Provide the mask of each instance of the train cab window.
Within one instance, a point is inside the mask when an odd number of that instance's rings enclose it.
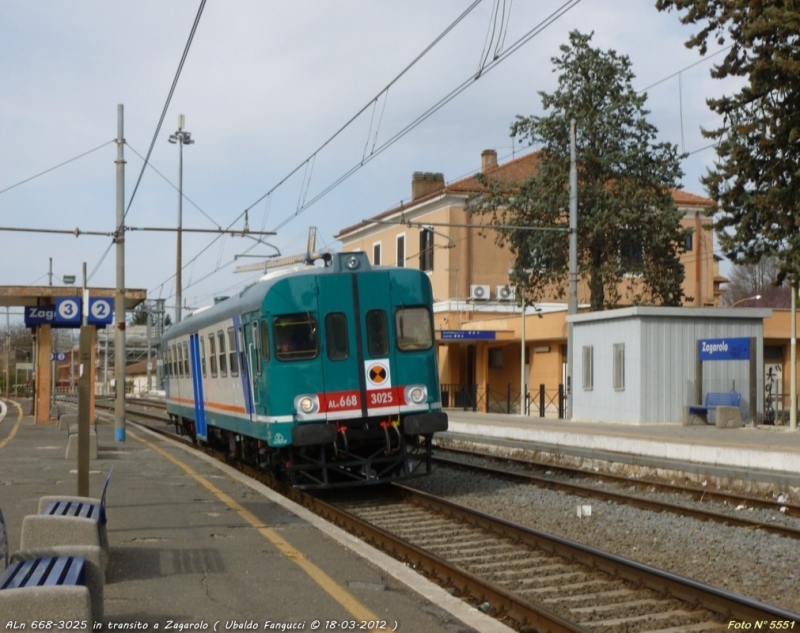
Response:
[[[367,335],[367,343],[369,354],[373,357],[384,357],[388,355],[389,349],[388,322],[386,312],[382,310],[370,310],[365,315]]]
[[[221,330],[217,332],[218,349],[218,353],[219,371],[221,377],[227,377],[227,361],[225,353],[225,341],[224,332]]]
[[[184,373],[185,377],[190,378],[191,376],[189,358],[188,347],[188,343],[184,341],[183,345],[184,363]]]
[[[397,340],[397,347],[402,351],[409,351],[426,350],[432,347],[433,341],[430,312],[426,307],[400,307],[395,314],[395,329]]]
[[[227,327],[230,372],[231,377],[235,377],[239,375],[239,364],[237,356],[236,335],[235,328],[232,326],[228,328]]]
[[[268,324],[266,320],[262,320],[260,324],[260,334],[261,332],[260,343],[264,361],[269,361],[270,356],[269,335],[269,329]]]
[[[325,318],[325,333],[327,353],[328,358],[335,361],[347,359],[349,355],[349,346],[346,314],[337,312],[335,313],[329,313]]]
[[[299,313],[277,317],[273,321],[273,334],[276,358],[282,361],[306,360],[317,357],[318,351],[317,330],[317,320],[309,313]]]
[[[216,350],[215,337],[213,333],[211,333],[208,340],[209,344],[209,356],[210,370],[212,378],[216,378],[218,374]]]
[[[200,335],[199,340],[200,353],[201,361],[201,365],[202,377],[205,378],[207,374],[206,369],[206,354],[204,337]]]

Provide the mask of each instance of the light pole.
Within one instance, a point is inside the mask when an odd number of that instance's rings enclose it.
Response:
[[[729,307],[734,307],[739,304],[747,301],[756,300],[760,300],[761,298],[761,294],[750,297],[743,298],[736,301]]]
[[[195,142],[191,137],[191,133],[183,129],[185,122],[185,116],[181,113],[178,120],[178,130],[169,137],[169,142],[174,144],[177,143],[179,147],[179,180],[178,191],[179,195],[178,204],[177,248],[176,291],[176,308],[175,313],[176,319],[176,323],[181,321],[182,287],[182,191],[183,169],[182,149],[184,145],[192,144]]]

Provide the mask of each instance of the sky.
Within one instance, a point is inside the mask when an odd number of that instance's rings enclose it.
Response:
[[[249,228],[277,233],[263,238],[183,233],[183,301],[189,310],[234,293],[258,277],[258,273],[234,273],[235,267],[264,260],[260,256],[304,253],[310,226],[317,228],[317,248],[338,250],[337,231],[410,200],[413,171],[441,172],[449,183],[478,172],[482,150],[496,149],[501,163],[532,149],[513,145],[508,131],[515,117],[543,114],[539,91],[552,92],[557,80],[551,61],[572,30],[594,33],[593,46],[629,56],[637,90],[647,89],[648,120],[659,129],[659,141],[669,141],[691,155],[683,162],[683,190],[705,196],[700,179],[716,156],[699,130],[721,124],[705,99],[732,93],[737,86],[710,78],[710,69],[722,56],[705,61],[684,43],[697,27],[681,25],[677,13],[658,13],[654,0],[581,0],[545,27],[543,23],[568,0],[482,0],[428,50],[471,6],[474,0],[299,0],[291,3],[262,0],[207,1],[173,92],[172,88],[201,0],[69,0],[30,0],[0,3],[0,248],[6,264],[0,268],[0,285],[49,285],[61,285],[64,275],[75,275],[80,285],[85,263],[90,287],[115,287],[118,261],[111,236],[116,226],[116,172],[118,105],[124,105],[125,211],[125,285],[166,301],[168,312],[175,313],[176,232],[133,230],[178,227],[179,146],[168,143],[182,113],[194,143],[183,147],[182,227],[190,229]],[[426,118],[418,120],[461,85],[468,86]],[[104,234],[71,236],[42,230],[71,231],[76,229]],[[500,56],[479,74],[481,59]],[[142,168],[153,143],[148,167]]]

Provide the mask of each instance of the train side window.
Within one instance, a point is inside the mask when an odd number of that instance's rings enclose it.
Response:
[[[253,355],[252,361],[254,364],[254,371],[260,376],[262,372],[262,356],[260,332],[257,322],[252,322]]]
[[[191,377],[188,348],[188,343],[184,341],[183,345],[184,363],[184,374],[186,378],[191,378]]]
[[[231,377],[237,377],[239,374],[239,364],[237,356],[236,337],[236,333],[234,327],[232,326],[227,328],[229,357],[229,365]]]
[[[269,329],[268,324],[266,320],[261,320],[260,330],[261,334],[260,341],[263,357],[264,361],[269,361],[270,356],[269,333]]]
[[[369,354],[373,357],[384,357],[388,355],[389,349],[388,322],[386,312],[382,310],[370,310],[365,315],[367,335],[367,343]]]
[[[212,378],[216,378],[218,374],[215,337],[213,333],[211,333],[208,340],[209,344],[209,354],[210,370]]]
[[[298,314],[285,315],[275,318],[273,322],[273,333],[275,348],[275,357],[282,361],[288,361],[305,360],[314,358],[318,355],[317,326],[317,320],[309,313],[296,313]]]
[[[410,307],[412,308],[401,307],[395,313],[395,329],[397,340],[397,347],[402,351],[414,351],[431,349],[433,342],[431,319],[429,310],[425,307]]]
[[[201,335],[199,338],[200,355],[201,359],[201,365],[202,377],[206,378],[207,373],[206,370],[206,354],[204,337]]]
[[[247,362],[245,354],[245,348],[246,342],[245,340],[243,326],[240,325],[238,328],[238,336],[240,345],[238,349],[237,356],[239,360],[239,366],[241,367],[241,371],[243,375],[247,375]]]
[[[225,352],[225,341],[224,332],[221,330],[217,332],[218,347],[218,351],[219,371],[221,377],[227,377],[227,362]]]
[[[179,342],[177,345],[177,352],[176,356],[177,366],[177,374],[179,378],[183,378],[183,351],[182,347]]]
[[[325,332],[327,352],[328,359],[336,361],[349,358],[349,346],[346,314],[339,312],[329,313],[325,318]]]
[[[165,364],[167,377],[172,377],[174,373],[171,361],[173,348],[167,348],[165,351]]]

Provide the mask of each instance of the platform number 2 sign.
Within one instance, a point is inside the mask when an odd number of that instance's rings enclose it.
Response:
[[[113,312],[112,305],[112,299],[108,298],[89,298],[89,307],[88,322],[91,324],[110,324],[112,321]]]

